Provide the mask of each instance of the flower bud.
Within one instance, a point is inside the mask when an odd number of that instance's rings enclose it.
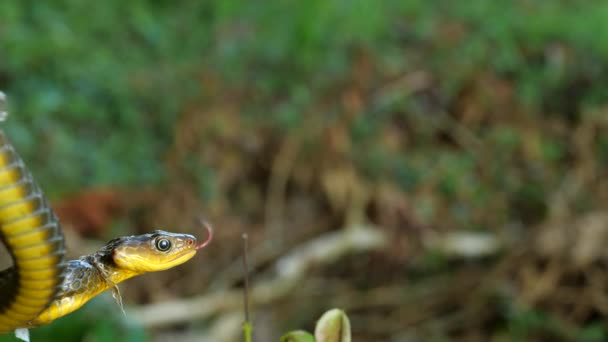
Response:
[[[317,342],[351,342],[351,332],[350,323],[348,318],[344,311],[337,309],[333,309],[326,312],[318,321],[315,330],[315,335]]]

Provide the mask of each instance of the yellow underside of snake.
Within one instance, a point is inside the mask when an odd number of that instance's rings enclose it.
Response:
[[[210,240],[211,236],[203,243],[198,246],[194,235],[178,234],[158,230],[149,234],[123,237],[112,240],[97,252],[84,256],[77,260],[65,261],[65,245],[61,227],[47,200],[4,133],[0,130],[0,238],[13,258],[14,266],[0,272],[0,333],[11,332],[18,328],[28,328],[46,324],[79,308],[89,300],[107,289],[117,290],[116,284],[130,278],[144,273],[165,270],[188,261]]]

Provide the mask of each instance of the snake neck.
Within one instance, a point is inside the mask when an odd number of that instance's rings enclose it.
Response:
[[[113,291],[114,296],[121,305],[117,284],[123,281],[138,275],[139,273],[119,268],[114,262],[112,258],[112,253],[115,245],[118,239],[112,241],[95,253],[80,258],[80,259],[68,261],[65,273],[65,277],[59,292],[48,308],[43,311],[31,324],[33,326],[43,325],[78,309],[91,299],[101,293],[109,289]]]
[[[106,286],[103,290],[114,287],[119,283],[140,274],[139,273],[118,267],[114,261],[113,256],[114,250],[117,245],[121,243],[124,238],[118,238],[111,241],[98,251],[90,255],[84,256],[80,260],[92,266],[97,270],[98,276],[104,282]]]

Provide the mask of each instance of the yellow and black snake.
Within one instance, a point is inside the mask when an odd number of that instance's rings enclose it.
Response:
[[[117,290],[116,283],[144,273],[169,269],[190,259],[209,242],[212,236],[208,226],[209,236],[205,242],[198,244],[194,235],[178,234],[158,230],[150,234],[122,237],[112,240],[97,252],[84,256],[77,260],[65,261],[65,246],[61,226],[47,200],[4,133],[0,130],[0,238],[7,248],[14,262],[14,266],[0,272],[0,333],[10,332],[16,329],[33,327],[46,324],[79,308],[89,300],[107,289]]]

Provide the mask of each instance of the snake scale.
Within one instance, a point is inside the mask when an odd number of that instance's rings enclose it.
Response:
[[[203,243],[199,244],[194,236],[158,230],[148,234],[115,238],[95,253],[74,260],[66,261],[66,250],[61,225],[41,190],[4,133],[0,129],[0,238],[13,259],[14,265],[0,272],[0,333],[10,332],[20,328],[28,328],[46,324],[79,308],[92,298],[110,288],[120,302],[117,284],[132,277],[149,272],[165,270],[183,263],[192,258],[200,248],[204,247],[212,239],[211,228],[207,225],[209,236]]]

